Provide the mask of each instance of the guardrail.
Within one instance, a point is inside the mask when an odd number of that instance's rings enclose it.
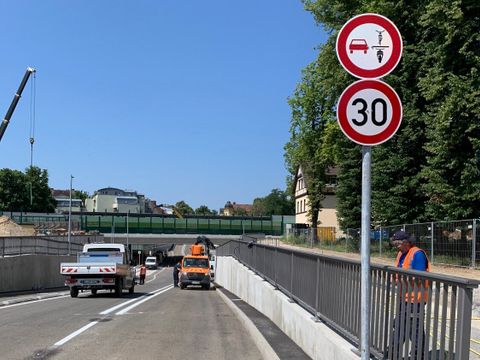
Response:
[[[67,236],[50,236],[46,237],[42,236],[10,236],[8,237],[0,237],[0,257],[24,255],[30,254],[37,255],[67,255],[69,251],[68,240]],[[103,240],[103,235],[84,235],[80,236],[71,236],[70,253],[74,254],[82,250],[83,244],[91,242],[98,242]]]
[[[371,322],[370,327],[371,353],[378,359],[469,359],[469,354],[473,289],[479,286],[479,281],[384,266],[371,265]],[[217,248],[216,252],[217,256],[232,256],[251,269],[319,319],[323,321],[347,338],[358,345],[360,336],[360,262],[256,243],[253,239],[249,241],[231,241]]]

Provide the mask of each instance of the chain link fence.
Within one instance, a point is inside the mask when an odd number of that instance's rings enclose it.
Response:
[[[396,231],[403,230],[410,234],[416,240],[416,245],[425,251],[429,257],[431,263],[451,265],[476,268],[480,267],[480,218],[470,220],[447,221],[397,225],[378,227],[370,231],[370,241],[371,255],[392,258],[396,257],[397,251],[391,244],[390,239]],[[331,228],[320,228],[288,229],[284,238],[286,242],[297,245],[334,251],[352,253],[360,253],[360,229],[347,229],[343,232],[336,231]]]

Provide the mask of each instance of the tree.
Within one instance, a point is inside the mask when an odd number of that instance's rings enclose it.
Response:
[[[361,172],[361,148],[338,133],[334,112],[335,104],[342,90],[355,80],[340,67],[335,54],[335,41],[338,31],[347,20],[360,13],[373,12],[387,16],[399,27],[404,43],[402,60],[393,73],[384,78],[398,92],[403,104],[403,123],[397,134],[387,142],[372,149],[372,224],[387,224],[473,217],[480,212],[480,169],[478,161],[480,157],[480,89],[478,43],[480,3],[468,0],[450,2],[431,0],[415,2],[393,2],[385,0],[370,2],[331,0],[304,0],[305,7],[331,36],[321,48],[318,58],[304,70],[303,77],[290,102],[292,109],[291,139],[285,148],[287,167],[293,176],[296,166],[302,166],[307,176],[309,200],[312,204],[312,220],[315,220],[315,202],[322,200],[321,169],[332,162],[339,167],[337,194],[339,222],[343,228],[360,226]],[[339,136],[329,136],[328,132]]]
[[[87,192],[80,190],[74,190],[72,196],[76,199],[81,199],[83,203],[84,204],[85,204],[85,200],[89,197],[89,194]]]
[[[328,167],[337,165],[335,147],[331,146],[333,133],[338,133],[336,127],[335,102],[347,82],[348,76],[345,71],[341,70],[334,52],[335,42],[333,38],[323,45],[316,61],[304,69],[302,81],[297,87],[293,95],[288,101],[292,109],[292,115],[290,131],[291,135],[290,140],[285,147],[285,156],[287,167],[294,178],[299,167],[301,167],[308,187],[308,196],[310,207],[309,217],[312,224],[318,224],[318,214],[322,207],[321,203],[325,197],[323,193],[326,182],[326,174]]]
[[[480,211],[480,186],[479,165],[477,161],[480,149],[480,59],[478,46],[480,27],[478,19],[480,15],[480,3],[476,1],[432,1],[428,2],[419,18],[418,25],[423,37],[422,44],[425,50],[422,54],[419,83],[419,87],[427,103],[423,117],[428,138],[425,145],[427,166],[420,172],[425,181],[423,188],[427,198],[426,215],[430,218],[451,220],[477,217]]]
[[[291,215],[295,214],[294,200],[285,192],[278,189],[273,189],[270,194],[263,198],[258,198],[254,199],[253,204],[253,215],[260,216],[283,215]]]
[[[194,214],[194,212],[193,208],[189,206],[186,202],[182,200],[176,203],[175,206],[182,216],[184,216],[190,214]]]
[[[26,169],[26,180],[29,186],[31,184],[31,201],[28,203],[27,210],[33,212],[45,212],[49,213],[54,211],[56,207],[56,202],[51,193],[50,188],[48,185],[48,170],[43,170],[38,167],[33,166]]]
[[[26,178],[24,174],[18,170],[2,169],[0,172],[0,209],[10,211],[24,211],[29,201]]]
[[[214,210],[210,210],[207,205],[201,205],[199,208],[195,209],[195,214],[198,215],[215,215],[218,213]]]
[[[0,208],[5,210],[12,211],[51,212],[55,210],[56,204],[48,185],[48,172],[37,167],[30,167],[26,169],[25,174],[16,170],[4,169],[0,170]]]

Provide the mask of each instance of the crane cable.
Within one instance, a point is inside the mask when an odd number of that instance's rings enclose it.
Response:
[[[30,170],[33,170],[33,154],[35,138],[35,128],[36,106],[36,74],[34,71],[33,78],[31,83],[30,110],[30,131],[29,135],[30,135],[29,139],[30,145]],[[32,182],[30,180],[29,185],[30,205],[33,206],[33,189]]]
[[[31,84],[30,108],[30,135],[29,139],[31,151],[31,159],[30,166],[33,167],[33,147],[35,140],[34,135],[35,137],[35,128],[36,106],[36,74],[34,71],[33,76],[33,78]]]

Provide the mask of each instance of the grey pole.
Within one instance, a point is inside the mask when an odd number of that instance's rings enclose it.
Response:
[[[476,246],[477,230],[477,219],[473,219],[472,238],[472,268],[475,268],[476,266]]]
[[[69,206],[68,225],[68,231],[67,235],[68,243],[68,255],[72,254],[71,253],[71,222],[72,202],[72,182],[74,177],[72,174],[70,177],[70,182],[69,201]]]
[[[370,223],[371,181],[371,146],[362,146],[362,199],[361,222],[361,340],[361,344],[360,351],[362,360],[370,360],[369,338],[370,320]]]
[[[433,265],[434,259],[434,247],[433,249],[434,243],[434,222],[431,222],[431,247],[430,260]]]
[[[126,239],[127,251],[128,253],[129,239],[129,213],[130,211],[127,212],[126,230]],[[131,254],[129,254],[130,260],[131,258]]]

